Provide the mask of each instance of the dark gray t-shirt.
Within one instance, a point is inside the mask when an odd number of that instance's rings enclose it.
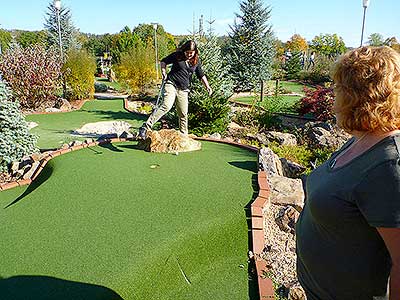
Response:
[[[351,144],[352,139],[337,152],[326,162],[311,173],[307,180],[306,189],[306,204],[300,216],[296,226],[297,260],[297,269],[299,280],[307,294],[308,300],[372,300],[374,296],[380,296],[385,295],[391,266],[390,256],[381,237],[375,227],[385,227],[400,228],[400,158],[399,153],[400,135],[394,135],[384,139],[362,154],[343,166],[333,169],[328,167],[336,155]]]

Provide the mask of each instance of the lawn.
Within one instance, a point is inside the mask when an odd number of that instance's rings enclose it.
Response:
[[[106,78],[97,77],[95,78],[96,82],[104,84],[116,90],[117,91],[121,92],[125,92],[126,88],[121,83],[115,82],[111,82]]]
[[[0,224],[2,231],[0,258],[2,265],[0,272],[0,290],[3,299],[83,299],[87,300],[104,299],[158,299],[235,299],[240,300],[252,298],[257,289],[248,280],[247,252],[248,248],[248,227],[246,221],[245,208],[252,199],[254,191],[252,185],[257,169],[257,159],[256,154],[233,146],[204,142],[202,151],[173,155],[149,153],[137,150],[134,142],[84,149],[64,155],[50,161],[36,181],[28,187],[22,187],[0,192]],[[71,298],[71,292],[78,295]]]

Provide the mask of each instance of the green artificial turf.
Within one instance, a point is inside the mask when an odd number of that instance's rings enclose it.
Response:
[[[58,113],[39,115],[28,115],[26,118],[27,121],[38,123],[38,126],[32,129],[31,132],[39,136],[38,147],[46,149],[51,148],[57,148],[66,143],[76,140],[84,140],[86,137],[71,135],[72,131],[77,129],[88,123],[104,121],[126,121],[131,124],[134,128],[138,128],[145,120],[145,117],[125,111],[123,107],[123,100],[119,99],[117,100],[94,100],[86,102],[80,110],[64,113]]]
[[[246,220],[245,207],[254,197],[254,183],[257,167],[256,154],[233,146],[206,142],[202,142],[202,150],[178,155],[148,153],[136,149],[135,141],[88,148],[66,154],[51,160],[37,180],[28,187],[22,187],[0,192],[0,225],[1,229],[0,250],[0,299],[56,299],[61,300],[166,299],[230,299],[255,299],[256,290],[248,279],[247,253],[248,249],[248,226]]]

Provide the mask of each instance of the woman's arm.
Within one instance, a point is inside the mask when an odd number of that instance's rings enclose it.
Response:
[[[390,285],[389,300],[395,300],[400,299],[400,228],[386,228],[380,227],[376,228],[383,239],[388,250],[390,254],[392,262],[392,267],[390,275]]]
[[[206,89],[207,89],[209,95],[210,97],[213,91],[209,84],[207,79],[205,75],[203,76],[202,76],[201,80]]]

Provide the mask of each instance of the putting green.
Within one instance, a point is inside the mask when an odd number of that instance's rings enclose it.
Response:
[[[67,143],[73,140],[82,140],[87,139],[84,137],[71,135],[72,132],[87,123],[106,121],[125,121],[131,124],[134,128],[138,128],[144,121],[146,117],[131,113],[123,109],[123,102],[120,98],[114,100],[95,100],[86,102],[80,110],[64,113],[59,113],[39,115],[28,115],[26,118],[27,121],[38,123],[38,126],[32,129],[31,132],[39,136],[38,147],[42,148],[59,148],[63,143]]]
[[[9,300],[16,292],[19,299],[141,299],[236,299],[240,300],[252,298],[256,291],[248,279],[247,255],[248,247],[248,227],[246,222],[245,207],[253,198],[253,184],[257,169],[256,154],[230,145],[202,142],[203,150],[176,155],[147,153],[136,149],[135,141],[83,149],[60,156],[50,161],[37,180],[29,186],[0,192],[0,225],[1,229],[0,250],[0,278],[0,298],[6,294]],[[35,298],[34,292],[40,294],[41,298]],[[72,293],[79,295],[74,298],[70,298]]]

